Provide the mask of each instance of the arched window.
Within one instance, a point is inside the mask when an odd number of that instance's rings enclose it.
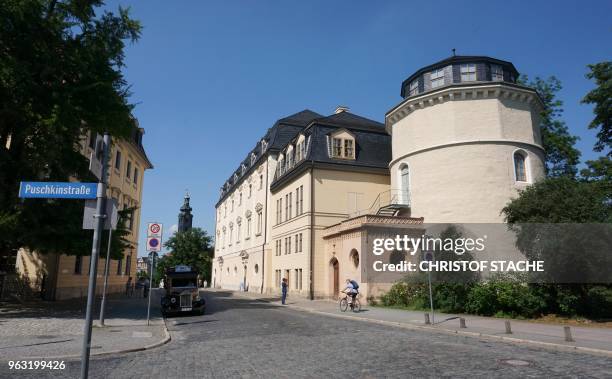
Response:
[[[410,184],[409,169],[408,165],[404,164],[400,168],[400,182],[401,188],[400,197],[402,204],[408,204],[409,200],[410,190]]]
[[[390,254],[389,263],[395,265],[404,261],[406,256],[405,253],[405,252],[399,250],[395,250]]]
[[[522,182],[527,182],[526,160],[526,156],[524,152],[520,151],[516,151],[514,154],[514,160],[515,180]]]
[[[350,260],[355,268],[358,268],[359,264],[359,254],[357,250],[356,249],[352,249],[349,256]]]

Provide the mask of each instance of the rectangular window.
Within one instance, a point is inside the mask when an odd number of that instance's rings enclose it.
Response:
[[[128,160],[127,164],[126,173],[126,178],[130,179],[131,175],[132,168],[132,164],[131,161]]]
[[[287,221],[288,220],[290,216],[289,217],[288,206],[289,206],[288,195],[285,195],[285,221]]]
[[[129,276],[131,271],[131,262],[132,254],[128,255],[126,262],[125,273],[126,276]]]
[[[295,284],[294,287],[297,290],[299,290],[299,271],[298,269],[294,269]]]
[[[290,220],[293,214],[292,207],[293,203],[292,196],[293,195],[291,191],[288,195],[288,202],[287,202],[289,206],[288,211],[288,217]]]
[[[74,270],[74,274],[81,274],[82,272],[82,265],[83,261],[82,256],[75,256],[75,263]]]
[[[461,81],[464,82],[475,81],[476,79],[476,65],[472,63],[468,63],[470,64],[461,64],[460,67],[461,77]]]
[[[333,138],[333,147],[332,152],[334,157],[342,157],[342,139],[338,138]]]
[[[303,212],[303,186],[304,185],[300,186],[300,203],[299,207],[300,213],[301,215]]]
[[[241,223],[237,223],[237,229],[236,238],[236,242],[237,244],[240,243],[241,229]]]
[[[261,234],[262,222],[262,211],[260,210],[257,215],[258,216],[257,225],[257,233],[258,235]]]
[[[259,189],[261,190],[263,187],[263,175],[260,175]]]
[[[352,158],[354,157],[353,140],[347,139],[345,139],[344,142],[344,157],[347,158]]]
[[[290,270],[288,269],[286,270],[285,271],[285,277],[287,280],[287,288],[290,288]]]
[[[291,252],[291,237],[287,237],[287,245],[288,243],[287,250],[287,254],[290,254]]]
[[[134,170],[134,174],[133,183],[136,184],[138,183],[139,172],[138,168],[135,167]]]
[[[117,271],[117,275],[121,275],[122,271],[123,259],[119,259],[118,262]]]
[[[118,149],[116,152],[115,159],[115,166],[114,164],[115,169],[119,170],[120,172],[121,164],[121,153]]]
[[[296,211],[296,216],[300,215],[301,213],[299,209],[299,188],[300,187],[296,188],[295,195],[296,195],[295,197],[296,201],[295,205]]]
[[[491,64],[491,80],[494,81],[503,81],[503,71],[502,66],[493,64],[492,66]]]
[[[279,200],[279,208],[278,206],[279,212],[279,223],[283,222],[282,221],[282,196]]]
[[[435,88],[440,87],[444,85],[444,68],[440,68],[440,69],[433,70],[431,73],[431,88]]]
[[[303,237],[302,233],[300,233],[299,236],[299,247],[298,252],[302,252],[302,244],[303,238],[301,237]]]
[[[409,88],[409,96],[412,96],[418,94],[418,79],[411,81]]]
[[[281,270],[275,270],[275,278],[276,286],[280,288],[281,286]]]
[[[298,233],[297,235],[296,233],[295,238],[294,253],[298,253],[299,242]]]
[[[298,289],[301,290],[302,290],[302,269],[299,269],[298,272],[298,279],[297,277],[298,285]]]
[[[251,232],[251,218],[249,217],[247,218],[246,229],[246,238],[250,238]]]

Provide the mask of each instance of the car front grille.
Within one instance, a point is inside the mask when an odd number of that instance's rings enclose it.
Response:
[[[180,306],[183,307],[191,307],[192,305],[192,297],[190,293],[188,294],[181,294],[180,297]]]

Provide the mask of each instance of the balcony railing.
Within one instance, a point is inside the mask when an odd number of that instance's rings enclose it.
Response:
[[[359,210],[349,215],[351,218],[368,214],[373,215],[388,215],[404,208],[410,208],[410,190],[391,189],[380,193],[370,207],[362,210]]]

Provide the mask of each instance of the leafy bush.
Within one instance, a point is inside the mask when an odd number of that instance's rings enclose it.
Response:
[[[587,298],[587,302],[586,306],[589,314],[596,318],[608,319],[612,319],[612,288],[607,288],[603,286],[594,286],[588,290]]]
[[[425,285],[418,283],[409,283],[401,281],[393,284],[389,291],[381,297],[381,303],[386,306],[403,306],[422,307],[423,301],[427,296],[427,289]]]
[[[433,288],[434,304],[436,308],[443,312],[456,313],[462,313],[466,311],[465,307],[467,303],[469,294],[475,284],[471,283],[440,283],[434,285]]]

